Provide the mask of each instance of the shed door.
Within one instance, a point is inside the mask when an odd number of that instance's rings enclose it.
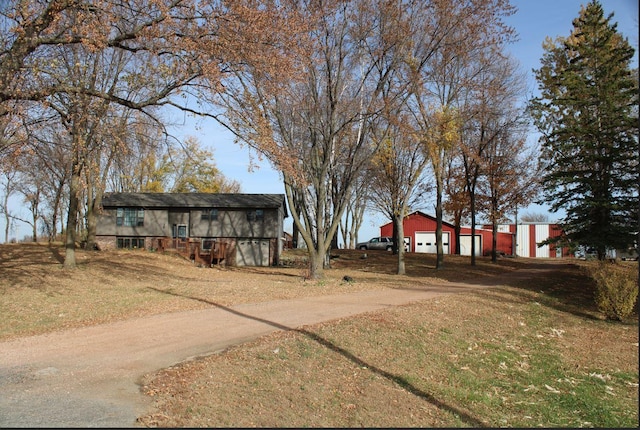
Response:
[[[460,235],[460,255],[464,255],[469,256],[471,255],[471,235]],[[475,256],[481,256],[482,254],[481,239],[481,235],[475,235]]]
[[[437,253],[436,236],[436,232],[415,232],[415,252],[420,253],[430,253],[435,254]],[[443,254],[449,254],[449,232],[442,232],[443,248]]]
[[[251,239],[239,239],[236,249],[236,264],[239,266],[269,266],[269,240]]]

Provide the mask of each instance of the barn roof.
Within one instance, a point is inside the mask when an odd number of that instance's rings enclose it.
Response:
[[[415,211],[405,216],[405,220],[413,216],[417,216],[426,218],[435,221],[433,222],[437,221],[437,218],[435,217],[420,211]],[[448,222],[443,220],[443,225],[444,225],[453,229],[454,225]],[[387,225],[392,224],[392,222],[387,223],[380,227],[382,228]]]
[[[240,194],[210,193],[105,193],[102,200],[103,208],[124,207],[163,208],[235,208],[271,209],[283,207],[285,217],[288,216],[285,201],[284,194]]]
[[[408,215],[408,216],[417,215],[427,218],[434,220],[432,221],[437,221],[436,217],[425,213],[420,211],[414,211],[414,212]],[[443,220],[442,223],[447,226],[451,228],[455,228],[454,224],[451,223]]]

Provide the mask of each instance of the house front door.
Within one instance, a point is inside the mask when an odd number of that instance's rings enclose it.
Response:
[[[185,239],[189,237],[190,214],[188,211],[170,210],[168,213],[168,225],[172,225],[172,237],[175,239]]]
[[[187,226],[183,224],[174,224],[173,227],[173,238],[185,239],[188,237],[188,233]]]

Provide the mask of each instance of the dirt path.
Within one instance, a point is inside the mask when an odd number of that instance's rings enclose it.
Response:
[[[498,279],[482,285],[448,283],[421,289],[392,289],[223,307],[212,303],[209,309],[159,315],[37,336],[27,337],[0,343],[0,427],[135,427],[135,420],[151,406],[151,401],[140,393],[138,382],[143,375],[195,357],[219,352],[232,345],[248,341],[273,331],[291,329],[389,307],[432,298],[438,295],[489,287],[501,283]]]

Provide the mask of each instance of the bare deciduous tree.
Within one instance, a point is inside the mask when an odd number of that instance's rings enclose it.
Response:
[[[520,215],[520,221],[528,223],[542,222],[541,223],[549,222],[549,215],[544,213],[527,212]]]
[[[382,106],[381,93],[390,73],[396,66],[394,57],[390,55],[392,45],[398,41],[388,31],[395,28],[392,12],[395,6],[389,2],[348,1],[331,1],[320,4],[313,2],[304,5],[309,14],[310,29],[306,37],[301,37],[300,63],[294,73],[286,74],[279,69],[269,74],[251,67],[238,71],[234,82],[225,82],[226,90],[223,99],[229,126],[245,142],[264,154],[283,175],[285,190],[294,221],[310,253],[309,275],[314,278],[322,277],[323,269],[328,262],[327,254],[352,194],[355,183],[374,150],[368,138],[370,124]]]
[[[370,199],[370,186],[366,170],[359,180],[357,180],[354,186],[352,196],[345,210],[345,214],[340,224],[340,232],[344,242],[345,248],[350,249],[354,249],[358,241],[358,232],[362,224],[369,199]]]
[[[497,262],[497,228],[499,222],[504,220],[506,214],[512,213],[517,206],[532,199],[536,195],[539,173],[536,148],[527,148],[526,137],[528,123],[525,117],[525,108],[517,103],[524,96],[526,79],[524,75],[517,71],[517,65],[514,60],[507,56],[496,56],[493,64],[492,99],[488,102],[492,103],[493,126],[498,128],[495,137],[489,140],[481,160],[482,177],[478,189],[485,211],[493,229],[492,242],[492,262]]]
[[[279,6],[285,2],[251,1],[224,2],[215,0],[195,2],[190,0],[129,0],[117,1],[53,0],[49,1],[23,0],[1,4],[0,38],[0,117],[18,118],[28,116],[38,104],[43,111],[55,111],[66,125],[71,151],[65,267],[75,267],[75,235],[82,206],[79,199],[83,196],[91,203],[85,206],[91,231],[91,215],[100,201],[100,187],[93,189],[86,188],[87,183],[103,184],[110,159],[100,146],[107,142],[108,116],[114,106],[141,113],[162,128],[162,121],[157,115],[157,107],[173,107],[199,114],[209,114],[203,104],[191,105],[194,96],[208,95],[220,90],[220,77],[227,67],[250,62],[258,69],[269,66],[273,69],[276,56],[259,47],[278,45],[280,30],[290,28],[281,19],[277,25],[271,17],[282,17]],[[111,141],[126,145],[126,139],[117,138]],[[280,46],[281,60],[288,51]],[[293,44],[295,39],[285,38]]]
[[[428,7],[416,9],[411,19],[415,30],[411,32],[413,41],[408,62],[410,84],[408,101],[414,114],[416,123],[424,141],[434,174],[436,198],[436,240],[437,252],[436,269],[444,266],[444,255],[442,232],[444,183],[450,158],[454,152],[461,121],[459,102],[464,91],[469,91],[469,87],[475,84],[473,77],[476,71],[474,67],[474,53],[486,51],[492,47],[510,40],[514,31],[503,22],[501,18],[513,14],[513,8],[505,1],[476,1],[455,0],[430,2]]]
[[[422,136],[415,132],[415,127],[411,127],[412,120],[411,116],[392,115],[388,119],[394,122],[389,124],[382,130],[374,129],[372,138],[380,141],[379,148],[376,154],[373,158],[370,177],[372,204],[391,219],[393,224],[394,252],[398,254],[397,274],[401,275],[405,274],[404,253],[404,235],[403,220],[411,207],[415,207],[422,196],[420,185],[425,185],[424,174],[430,160],[426,145]]]
[[[511,126],[514,121],[514,114],[510,103],[513,99],[514,95],[510,85],[513,85],[513,68],[504,69],[505,63],[501,45],[494,45],[478,51],[471,64],[473,68],[473,84],[466,88],[461,100],[463,116],[463,125],[461,129],[461,158],[464,169],[465,187],[469,195],[470,212],[472,236],[471,245],[471,265],[476,265],[476,243],[474,239],[476,224],[476,216],[483,201],[478,198],[480,185],[485,173],[486,161],[492,149]]]

